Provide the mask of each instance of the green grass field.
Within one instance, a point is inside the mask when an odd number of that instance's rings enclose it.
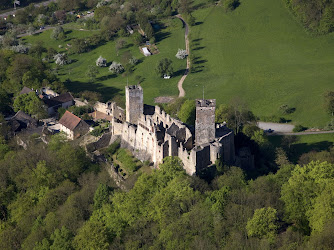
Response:
[[[157,40],[156,44],[160,54],[158,54],[146,57],[140,52],[139,47],[133,45],[131,41],[131,37],[126,37],[127,43],[124,49],[120,49],[118,57],[115,48],[115,42],[111,41],[95,49],[83,54],[75,54],[68,56],[74,62],[62,67],[59,72],[59,76],[61,80],[71,79],[71,83],[66,86],[72,92],[79,92],[85,90],[99,91],[103,96],[105,101],[112,99],[118,94],[124,102],[124,88],[128,82],[131,84],[137,84],[136,76],[140,76],[145,80],[141,83],[144,90],[144,103],[153,104],[155,97],[163,95],[178,95],[177,84],[183,73],[186,67],[186,61],[176,59],[175,55],[179,47],[185,49],[184,33],[184,29],[180,20],[176,19],[167,19],[163,21],[165,27],[156,33]],[[103,68],[98,68],[99,72],[95,80],[92,84],[86,74],[89,65],[94,65],[97,58],[101,55],[109,62],[115,61],[120,62],[122,54],[129,50],[131,54],[141,61],[136,65],[133,74],[126,76],[118,75],[114,75],[109,72],[107,67]],[[25,41],[32,44],[38,40],[43,40],[46,47],[52,47],[61,52],[65,52],[66,44],[71,42],[71,39],[78,37],[85,37],[93,34],[97,31],[66,30],[67,36],[66,41],[57,41],[50,39],[51,30],[49,30],[37,35],[26,37]],[[157,76],[155,72],[156,65],[158,61],[166,57],[172,60],[175,74],[171,79],[163,79]],[[61,49],[57,48],[60,44],[64,47]],[[56,66],[53,62],[52,67]]]
[[[198,24],[191,28],[192,52],[197,61],[194,65],[196,72],[189,75],[184,84],[187,98],[201,98],[203,84],[205,88],[205,98],[217,98],[217,103],[227,103],[234,97],[241,97],[256,115],[260,117],[275,115],[282,117],[279,111],[279,107],[284,104],[296,109],[294,113],[285,117],[295,123],[310,127],[318,127],[323,126],[331,119],[323,107],[323,93],[327,90],[333,90],[334,72],[334,34],[315,37],[307,34],[303,28],[293,17],[279,0],[241,0],[240,6],[233,12],[227,13],[219,6],[196,10],[193,14]]]
[[[296,163],[301,155],[308,152],[313,151],[317,151],[317,152],[325,150],[329,150],[334,144],[334,133],[330,133],[332,134],[322,134],[306,135],[302,135],[296,136],[296,142],[294,142],[291,146],[291,150],[293,157],[292,162]],[[281,136],[269,136],[268,138],[271,143],[276,147],[282,147],[282,141],[283,137]]]

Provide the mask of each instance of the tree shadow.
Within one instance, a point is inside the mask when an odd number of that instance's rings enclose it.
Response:
[[[188,70],[186,69],[182,69],[180,70],[179,70],[173,73],[174,78],[175,77],[184,75],[184,73]]]
[[[71,92],[75,94],[77,94],[85,90],[97,92],[101,94],[103,99],[102,101],[105,102],[112,99],[117,96],[120,95],[120,89],[119,89],[112,87],[108,87],[102,84],[95,81],[96,82],[88,82],[72,81],[69,81],[65,82],[65,87]]]
[[[169,32],[165,32],[161,31],[159,32],[155,35],[156,43],[157,43],[163,40],[164,39],[168,38],[169,36],[170,38],[171,33]]]
[[[198,39],[194,39],[193,42],[198,42],[204,39],[202,38],[196,38]]]
[[[195,22],[195,26],[197,26],[203,24],[203,22]]]
[[[72,32],[72,30],[67,30],[66,32],[65,30],[65,35],[71,34]]]
[[[107,75],[96,78],[96,81],[103,81],[115,78],[118,76],[115,74],[110,74],[108,75]]]
[[[205,48],[204,46],[199,46],[201,47],[197,47],[191,50],[195,51],[200,50],[201,50]]]
[[[201,8],[207,5],[204,3],[200,3],[195,5],[192,7],[192,10],[196,10]]]
[[[322,151],[327,150],[331,147],[333,146],[333,142],[326,141],[323,141],[319,142],[310,144],[302,143],[298,143],[291,145],[291,146],[288,151],[288,154],[291,161],[295,164],[297,164],[299,159],[302,154],[307,153],[313,151],[319,152]]]

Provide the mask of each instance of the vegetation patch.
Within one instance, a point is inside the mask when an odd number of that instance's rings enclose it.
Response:
[[[191,27],[190,37],[192,64],[191,72],[187,77],[183,86],[186,92],[187,97],[191,99],[202,98],[204,85],[205,98],[217,98],[217,104],[223,103],[227,104],[237,96],[243,99],[256,116],[261,118],[271,116],[282,117],[297,124],[302,124],[308,127],[325,126],[330,118],[324,106],[324,93],[331,90],[334,77],[332,54],[334,54],[334,33],[316,37],[309,35],[289,13],[282,1],[270,0],[250,0],[241,2],[240,6],[233,11],[226,13],[221,5],[196,10],[192,13],[196,20],[197,25]],[[285,104],[296,110],[292,113],[282,115],[279,107]]]

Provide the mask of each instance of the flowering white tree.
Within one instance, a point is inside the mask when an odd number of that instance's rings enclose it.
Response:
[[[122,73],[124,70],[124,66],[123,68],[122,64],[118,63],[114,61],[113,61],[109,68],[109,72],[110,71],[116,74]]]
[[[175,56],[179,59],[185,59],[187,56],[188,55],[186,50],[180,49],[178,49],[178,51],[176,55]]]
[[[137,58],[133,56],[133,57],[129,59],[129,63],[133,65],[136,65],[138,63],[138,59]]]
[[[72,61],[70,61],[65,53],[59,53],[55,55],[54,57],[55,63],[58,65],[62,65],[60,66],[68,64]]]
[[[17,45],[13,46],[12,45],[11,50],[16,52],[18,53],[27,54],[29,50],[29,47],[21,44]]]
[[[96,60],[96,66],[102,67],[106,67],[107,65],[107,60],[101,56]]]

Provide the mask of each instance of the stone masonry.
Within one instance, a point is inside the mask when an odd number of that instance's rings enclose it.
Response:
[[[197,99],[196,102],[196,110],[195,133],[195,143],[196,145],[200,145],[206,143],[213,142],[215,138],[215,112],[216,100],[212,99],[207,100],[203,99]]]
[[[140,115],[143,114],[143,90],[141,86],[139,85],[135,85],[133,86],[127,86],[126,89],[126,121],[133,124],[137,124]]]
[[[121,120],[116,117],[112,119],[111,131],[113,135],[121,137],[125,145],[132,149],[138,157],[143,156],[141,160],[147,160],[147,155],[157,168],[166,156],[176,156],[180,158],[183,163],[184,169],[189,175],[193,175],[205,168],[215,163],[219,157],[227,164],[232,164],[235,162],[234,139],[233,131],[221,124],[215,125],[215,108],[216,102],[214,99],[206,100],[196,100],[196,114],[195,137],[187,125],[180,121],[171,117],[158,106],[143,105],[143,89],[139,86],[127,86],[125,91],[126,95],[126,120]]]

